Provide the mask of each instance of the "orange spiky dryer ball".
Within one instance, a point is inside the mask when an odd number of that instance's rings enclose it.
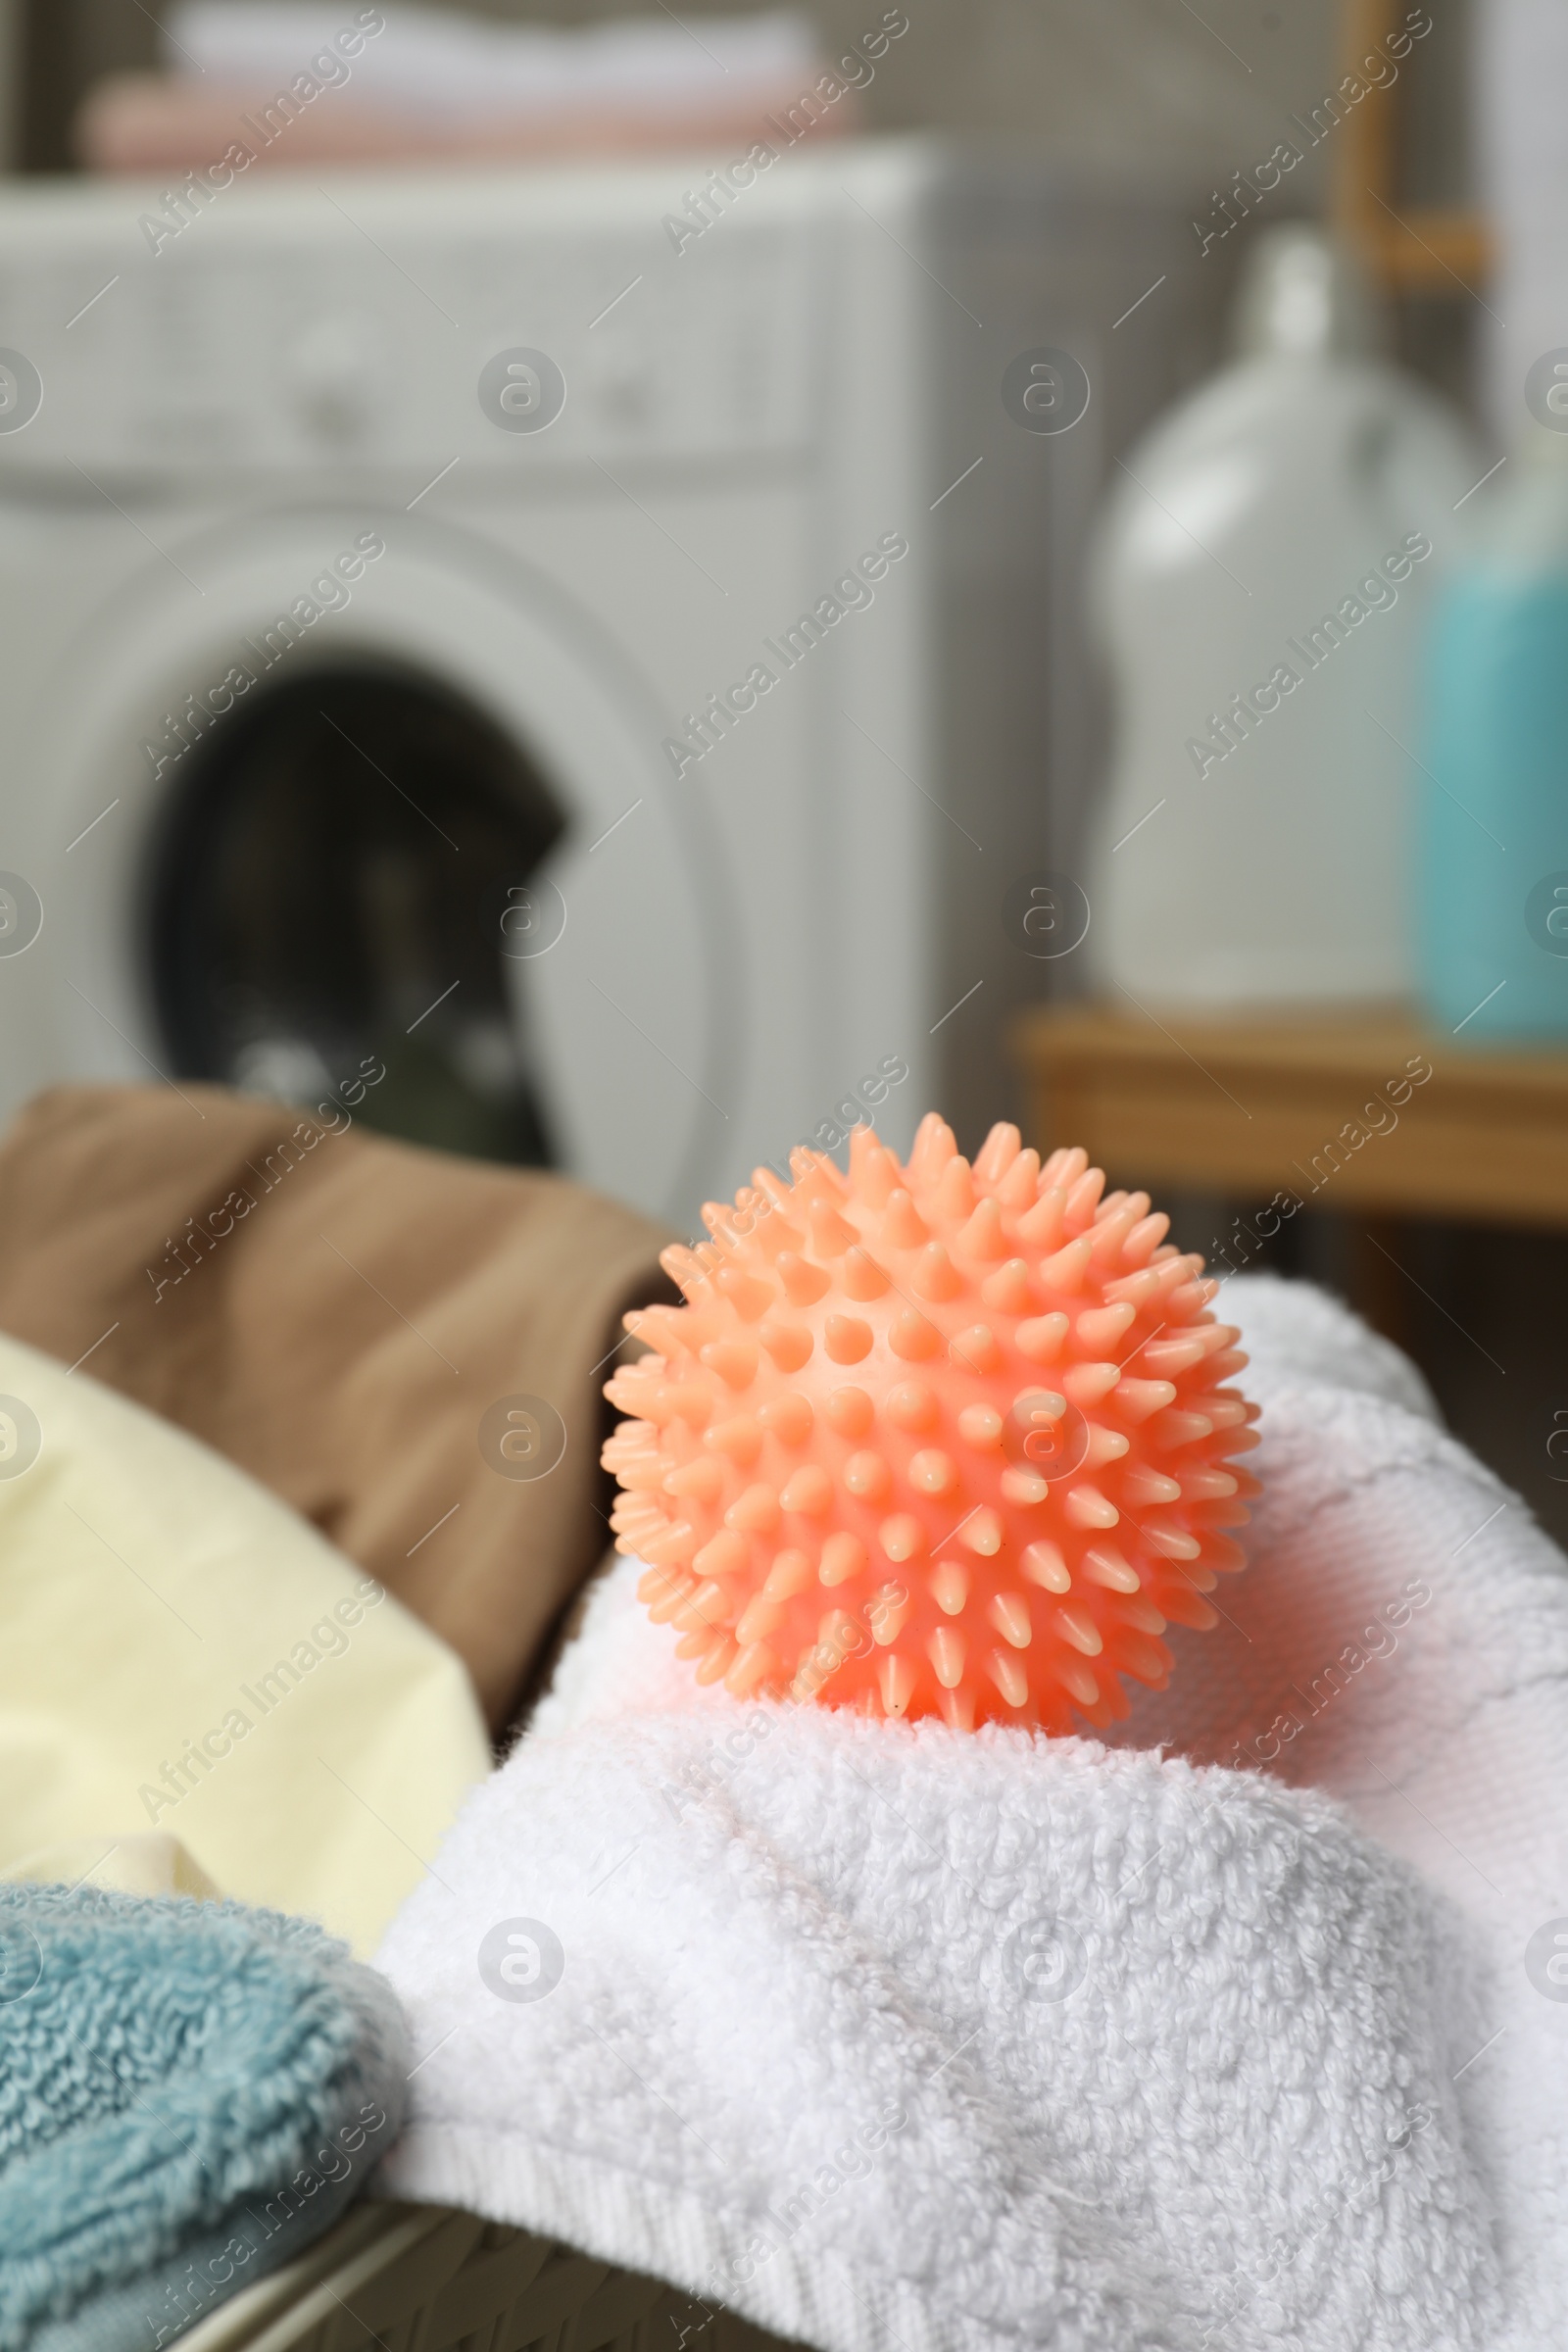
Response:
[[[638,1591],[658,1622],[674,1621],[700,1682],[908,1719],[938,1712],[959,1729],[992,1719],[1068,1733],[1076,1714],[1101,1731],[1130,1711],[1122,1676],[1162,1689],[1172,1666],[1166,1624],[1207,1629],[1217,1620],[1203,1594],[1245,1558],[1230,1535],[1258,1485],[1228,1459],[1254,1445],[1256,1408],[1227,1384],[1245,1363],[1235,1330],[1213,1321],[1200,1258],[1176,1252],[1146,1194],[1108,1194],[1082,1151],[1056,1151],[1043,1167],[1012,1126],[995,1126],[971,1168],[934,1113],[922,1122],[906,1167],[865,1128],[853,1135],[848,1178],[822,1153],[797,1151],[791,1187],[763,1168],[733,1209],[705,1207],[711,1243],[663,1254],[688,1303],[626,1317],[655,1351],[613,1376],[605,1392],[625,1413],[603,1456],[617,1478],[616,1542],[648,1565]]]

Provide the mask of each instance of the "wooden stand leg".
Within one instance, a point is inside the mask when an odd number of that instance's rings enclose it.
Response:
[[[1405,1350],[1409,1349],[1412,1328],[1411,1306],[1416,1294],[1405,1271],[1404,1227],[1398,1219],[1358,1214],[1348,1220],[1350,1254],[1349,1277],[1352,1305],[1372,1328]]]

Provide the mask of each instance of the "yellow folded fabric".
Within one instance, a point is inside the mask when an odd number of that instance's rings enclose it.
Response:
[[[199,1900],[220,1899],[223,1894],[179,1840],[168,1833],[148,1832],[67,1839],[17,1858],[0,1867],[0,1881],[75,1886],[86,1885],[140,1895],[183,1894]]]
[[[466,1791],[492,1768],[489,1744],[467,1675],[447,1645],[286,1506],[199,1442],[60,1363],[0,1334],[0,1870],[34,1875],[39,1856],[70,1843],[80,1857],[72,1877],[95,1870],[94,1851],[155,1832],[176,1841],[224,1894],[315,1917],[366,1956],[421,1872]]]

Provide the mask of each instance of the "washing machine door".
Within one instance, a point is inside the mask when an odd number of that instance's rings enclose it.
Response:
[[[719,1160],[740,1012],[730,893],[717,852],[662,766],[661,712],[628,659],[556,585],[476,536],[402,514],[368,529],[365,514],[316,510],[231,522],[175,550],[197,595],[170,563],[153,564],[108,599],[40,697],[29,748],[45,828],[30,868],[44,906],[63,1075],[208,1078],[305,1102],[348,1086],[362,1119],[417,1141],[562,1169],[687,1225]]]

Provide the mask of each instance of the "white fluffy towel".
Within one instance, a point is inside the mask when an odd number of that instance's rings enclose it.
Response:
[[[1116,1743],[887,1724],[698,1690],[633,1598],[634,1563],[607,1579],[531,1732],[465,1812],[379,1955],[408,2007],[418,2051],[410,2126],[379,2186],[527,2226],[688,2290],[690,2342],[718,2306],[829,2352],[1548,2352],[1568,2340],[1568,1618],[1563,1562],[1514,1498],[1442,1432],[1419,1376],[1333,1302],[1305,1288],[1243,1277],[1225,1295],[1252,1353],[1266,1487],[1215,1633],[1183,1635],[1169,1691],[1141,1694]]]

